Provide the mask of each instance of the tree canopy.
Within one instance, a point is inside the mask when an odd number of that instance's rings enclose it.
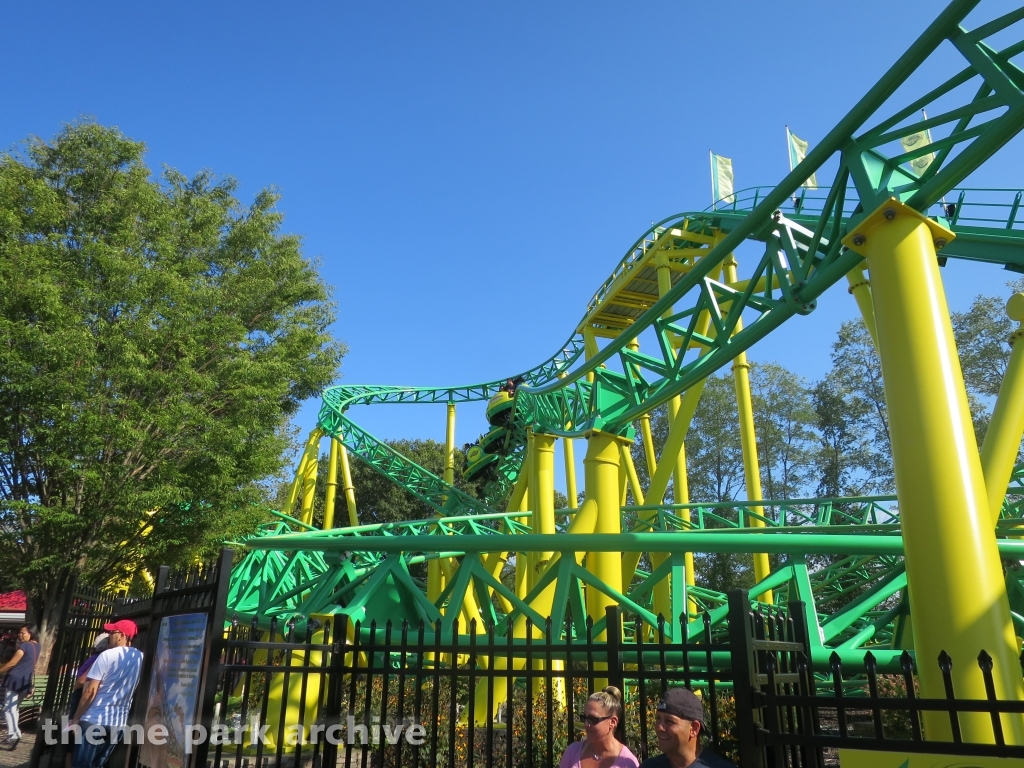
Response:
[[[276,193],[266,188],[246,207],[235,196],[235,182],[203,172],[190,179],[169,168],[156,177],[144,162],[145,147],[115,129],[84,122],[66,127],[51,143],[30,139],[20,151],[0,157],[0,544],[0,580],[29,592],[31,613],[45,626],[56,599],[74,572],[100,583],[123,583],[142,565],[182,563],[216,548],[225,537],[251,529],[266,492],[261,482],[280,471],[288,443],[287,424],[303,400],[316,395],[335,378],[345,347],[326,332],[335,315],[329,289],[302,251],[299,237],[282,233]]]

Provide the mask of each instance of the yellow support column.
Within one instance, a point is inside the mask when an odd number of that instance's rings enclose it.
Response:
[[[981,461],[987,490],[988,504],[993,526],[998,523],[1007,487],[1012,475],[1024,431],[1024,341],[1024,294],[1017,293],[1010,298],[1006,306],[1008,317],[1022,324],[1010,335],[1011,353],[981,450]]]
[[[587,454],[584,461],[587,502],[593,499],[596,503],[596,520],[593,533],[621,533],[620,492],[619,486],[620,472],[619,444],[625,440],[610,434],[595,431],[590,433]],[[613,590],[622,593],[621,570],[621,554],[613,552],[588,552],[586,556],[587,570]],[[606,607],[615,603],[614,599],[588,586],[586,599],[588,616],[595,622],[604,617]],[[602,633],[597,639],[604,638],[606,634]]]
[[[650,424],[650,415],[646,413],[639,418],[641,429],[642,443],[644,447],[645,459],[649,478],[653,476],[656,466],[656,460],[652,432]]]
[[[674,493],[674,504],[690,504],[688,485],[688,472],[686,462],[685,439],[680,443],[675,455],[675,465],[672,473]],[[694,554],[687,551],[684,555],[685,569],[685,582],[689,588],[695,584]],[[675,423],[681,407],[681,399],[677,397],[668,402],[668,415],[671,423]],[[691,523],[691,512],[689,508],[676,510],[676,514],[687,524]],[[691,598],[688,602],[688,609],[692,614],[697,612],[697,604]],[[672,617],[673,621],[677,621],[679,617]]]
[[[526,467],[528,474],[528,486],[527,491],[528,507],[533,513],[530,524],[530,533],[538,533],[539,517],[538,513],[539,507],[539,498],[538,493],[536,443],[535,436],[531,428],[527,433],[527,447],[526,456],[528,460]],[[536,579],[536,569],[538,557],[538,553],[531,551],[528,555],[527,591],[532,590]]]
[[[300,492],[303,488],[308,472],[308,464],[311,459],[315,463],[317,458],[318,444],[322,433],[319,428],[315,428],[310,434],[303,450],[295,476],[291,485],[285,513],[289,515],[294,515],[294,507],[299,498]]]
[[[450,570],[451,565],[447,560],[443,561],[436,559],[429,561],[427,565],[427,598],[434,603],[444,590],[447,583],[446,572]],[[447,403],[446,436],[446,451],[445,468],[443,472],[443,479],[449,485],[454,485],[455,403]]]
[[[854,296],[867,330],[877,350],[877,335],[870,283],[864,272],[863,266],[858,266],[846,274],[849,285],[849,293]]]
[[[328,473],[325,497],[325,508],[323,530],[331,530],[334,526],[334,516],[337,488],[337,479],[339,459],[338,456],[338,441],[333,437],[331,437],[328,464]]]
[[[444,474],[444,481],[449,485],[454,485],[455,431],[456,405],[450,401],[447,405],[446,436],[446,460]]]
[[[689,504],[687,471],[684,440],[680,439],[677,446],[665,445],[659,461],[671,463],[675,504]],[[650,490],[654,485],[656,466],[654,455],[653,438],[650,434],[649,417],[645,413],[646,423],[641,422],[642,429],[647,429],[644,433],[645,449],[648,453],[648,464],[651,480],[649,484],[648,503],[659,504],[663,501],[664,491],[655,494],[656,498],[652,498]],[[657,262],[657,276],[660,296],[665,295],[672,287],[670,267],[665,257],[659,254]],[[683,398],[677,395],[669,400],[667,405],[669,425],[676,425]],[[694,557],[692,552],[685,552],[684,556],[685,568],[685,583],[692,587],[695,583]],[[703,334],[710,323],[710,315],[703,312],[698,321],[699,329]],[[679,515],[686,524],[691,523],[691,513],[689,509],[678,510]],[[695,407],[703,387],[703,383],[692,389],[696,394],[690,397]],[[689,610],[696,612],[696,604],[691,601]],[[677,621],[679,617],[671,617],[666,613],[666,618],[673,622]],[[677,352],[681,356],[686,354],[687,350],[681,349]],[[666,316],[672,315],[673,309],[669,308],[666,312]]]
[[[676,626],[679,616],[671,617],[671,592],[669,579],[664,579],[654,585],[652,590],[654,615],[664,615],[670,626]],[[640,484],[629,446],[621,443],[620,447],[622,463],[637,505],[642,507],[645,503],[644,494]],[[635,570],[639,557],[634,557],[632,552],[622,558],[622,569],[621,582],[624,588],[628,589],[635,575]],[[667,557],[664,553],[654,552],[650,554],[653,569],[659,568]],[[692,553],[688,553],[690,558],[692,568]]]
[[[534,532],[554,537],[556,533],[554,509],[554,482],[555,468],[554,452],[555,436],[538,433],[533,435],[532,449],[534,470],[531,482],[535,484]],[[536,596],[531,605],[544,618],[551,615],[557,583],[553,582]],[[546,550],[536,553],[533,565],[533,584],[537,583],[551,562],[554,552]],[[553,681],[553,692],[559,701],[564,700],[564,691],[557,681]],[[535,626],[532,635],[537,639],[545,638],[545,626]],[[535,680],[534,693],[539,695],[543,690],[542,679]],[[541,658],[534,661],[534,668],[545,669],[545,663]],[[559,661],[552,661],[552,669],[561,670],[563,664]],[[559,627],[553,627],[553,632],[559,632]]]
[[[307,452],[305,449],[300,457],[298,465],[289,490],[288,500],[283,511],[290,516],[294,515],[294,508],[299,496],[300,489],[305,476],[307,460]]]
[[[576,472],[573,439],[565,436],[562,440],[565,467],[566,493],[568,501],[568,507],[573,510],[578,509],[578,493],[576,479]]]
[[[554,437],[546,434],[534,434],[531,430],[528,434],[528,446],[521,474],[509,503],[509,510],[525,511],[530,506],[533,512],[531,532],[556,535],[554,512]],[[553,551],[536,553],[531,559],[523,552],[516,552],[516,596],[524,600],[529,590],[549,565],[554,555]],[[487,711],[487,679],[483,679],[477,684],[473,717],[476,725],[485,725],[507,696],[507,679],[499,674],[494,678],[491,696],[494,711]],[[530,606],[543,617],[551,616],[553,598],[557,586],[554,582],[533,599]],[[526,638],[526,617],[519,613],[512,631],[515,638]],[[565,689],[556,681],[553,691],[557,701],[565,705]],[[494,574],[499,575],[502,561],[500,554],[492,562],[489,557],[485,564],[495,568]],[[507,669],[507,658],[496,658],[494,670],[499,672]],[[535,625],[530,635],[535,639],[544,639],[544,627]],[[513,660],[513,669],[523,669],[525,665],[523,658]],[[542,684],[540,676],[534,683],[533,694],[540,694]],[[535,659],[533,669],[544,669],[544,659]],[[552,668],[557,671],[563,668],[562,661],[552,661]],[[506,603],[506,611],[510,611],[512,606]],[[463,716],[468,718],[468,710]]]
[[[528,447],[522,466],[521,475],[517,483],[519,487],[519,481],[523,481],[522,491],[519,495],[514,491],[507,510],[524,512],[529,510],[531,491],[530,486],[532,473],[530,469],[533,459]],[[515,572],[515,592],[517,597],[524,601],[529,591],[530,579],[530,561],[529,554],[518,550],[515,555],[516,559]],[[528,520],[524,515],[515,519],[519,523],[525,526]],[[517,494],[518,496],[518,503],[514,504]]]
[[[685,441],[681,441],[675,457],[675,465],[673,472],[674,504],[690,504],[688,485],[688,478],[686,460]],[[684,580],[688,588],[695,585],[695,565],[693,552],[685,552],[684,557]],[[680,409],[680,397],[669,401],[668,406],[668,415],[671,423],[675,423]],[[676,510],[676,514],[687,524],[691,523],[691,512],[689,508]],[[687,600],[687,613],[696,615],[698,608],[697,604],[692,597]],[[674,627],[679,620],[678,616],[669,616],[669,612],[665,610],[664,615],[672,620]]]
[[[566,493],[568,501],[568,508],[573,510],[578,509],[578,505],[576,473],[573,439],[569,437],[563,437],[563,449],[565,470],[566,488]],[[567,374],[561,373],[558,378],[565,378]]]
[[[741,352],[734,360],[733,370],[738,412],[746,491],[748,501],[754,502],[763,500],[762,493],[749,379],[749,365],[745,351]],[[770,574],[770,565],[767,553],[754,553],[753,558],[755,579],[758,583]],[[737,262],[731,253],[724,262],[724,274],[727,284],[738,281]],[[758,598],[761,602],[771,604],[773,600],[772,591],[767,591]],[[765,524],[761,518],[750,518],[750,527],[764,528]],[[742,320],[738,320],[735,330],[736,334],[743,329]],[[763,516],[763,508],[752,506],[752,511]]]
[[[323,433],[318,429],[314,429],[307,445],[307,454],[304,473],[302,480],[302,499],[300,520],[308,525],[312,525],[313,519],[313,510],[316,481],[319,466],[318,462],[319,456],[319,442]]]
[[[921,691],[923,698],[944,698],[944,684],[936,660],[943,649],[953,658],[952,679],[958,699],[985,699],[987,694],[975,660],[983,649],[992,656],[996,696],[1001,699],[1024,700],[1024,688],[980,460],[936,254],[954,234],[892,198],[861,222],[842,243],[865,256],[872,280],[872,292],[905,551],[905,561]],[[988,714],[960,714],[963,740],[991,744],[994,736]],[[924,717],[929,739],[951,740],[948,715],[936,713]],[[1003,728],[1008,743],[1024,744],[1024,717],[1003,716]]]
[[[534,532],[552,535],[556,534],[554,508],[554,452],[555,436],[546,434],[533,434],[534,474],[532,479],[536,486],[535,496],[536,504],[534,511]],[[540,554],[537,564],[538,570],[542,570],[551,559],[552,553],[546,552]]]
[[[339,455],[342,473],[349,525],[353,527],[359,525],[356,503],[355,491],[346,446],[339,441]]]

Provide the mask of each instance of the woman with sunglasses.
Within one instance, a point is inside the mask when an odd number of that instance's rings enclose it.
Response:
[[[628,747],[617,740],[615,733],[622,716],[622,695],[618,688],[609,686],[589,697],[581,717],[585,726],[586,736],[584,740],[570,744],[560,760],[559,768],[637,768],[639,761]]]

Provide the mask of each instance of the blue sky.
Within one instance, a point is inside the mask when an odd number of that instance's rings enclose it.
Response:
[[[204,168],[237,178],[245,202],[264,185],[280,188],[286,230],[304,236],[306,255],[317,258],[338,302],[337,336],[350,345],[342,376],[345,383],[463,384],[506,376],[544,360],[567,338],[599,284],[650,221],[710,203],[708,149],[733,158],[738,187],[777,183],[788,170],[784,126],[814,143],[857,101],[941,9],[940,3],[884,1],[795,2],[763,2],[189,3],[22,3],[5,7],[0,61],[7,76],[0,92],[0,146],[9,147],[29,135],[51,138],[65,122],[88,115],[148,144],[151,166],[167,164],[189,174]],[[842,286],[827,293],[812,316],[795,319],[750,351],[751,360],[776,360],[813,380],[829,370],[829,347],[839,323],[856,315],[854,303]],[[380,437],[444,437],[444,408],[390,407],[352,414]],[[1009,272],[952,263],[945,271],[953,309],[964,309],[977,292],[1004,294]],[[970,180],[973,186],[1024,187],[1024,142],[1019,136]],[[486,427],[478,408],[460,410],[458,441],[469,441]],[[1014,7],[1012,1],[981,4],[986,20]],[[316,407],[311,403],[300,419],[305,431],[313,426]],[[938,64],[955,61],[948,50]]]

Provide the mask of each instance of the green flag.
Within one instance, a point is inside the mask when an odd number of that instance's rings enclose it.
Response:
[[[930,130],[924,129],[904,137],[899,140],[904,152],[908,152],[921,147],[931,144],[932,140]],[[935,159],[935,153],[933,152],[915,158],[909,162],[911,170],[915,175],[920,176],[924,173]],[[927,114],[922,109],[922,119],[927,120]]]
[[[734,181],[732,163],[731,159],[717,155],[711,151],[711,169],[713,206],[719,202],[734,203]]]
[[[809,149],[809,142],[801,139],[791,132],[787,125],[786,130],[789,153],[790,167],[791,171],[804,160]],[[818,189],[816,173],[811,175],[800,185],[809,189]]]

